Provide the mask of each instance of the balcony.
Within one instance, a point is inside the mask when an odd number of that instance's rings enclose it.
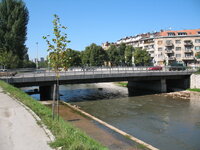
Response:
[[[173,60],[177,59],[173,56],[169,57],[168,56],[168,60]]]
[[[181,59],[183,60],[194,60],[194,56],[188,56],[183,58]]]
[[[174,52],[171,50],[165,50],[165,51],[166,54],[170,54]]]
[[[184,45],[187,46],[193,46],[193,45],[192,41],[184,41]]]
[[[155,57],[155,54],[150,54],[150,57]]]
[[[173,43],[171,42],[166,42],[165,46],[168,47],[172,47],[173,45]]]
[[[190,50],[186,50],[183,52],[188,53],[192,53],[194,51]]]

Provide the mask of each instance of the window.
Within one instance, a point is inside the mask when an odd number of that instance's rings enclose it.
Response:
[[[198,31],[197,34],[200,34],[200,31]]]
[[[178,35],[187,35],[187,33],[185,32],[178,32]]]
[[[181,41],[179,40],[174,41],[177,43],[175,44],[181,44]]]
[[[200,50],[200,46],[195,46],[195,50]]]
[[[176,57],[179,58],[181,57],[181,54],[176,54]]]
[[[157,45],[160,45],[164,42],[161,40],[160,39],[157,43],[159,44]]]
[[[159,46],[158,51],[162,51],[162,47],[160,47]]]
[[[166,44],[171,45],[172,43],[172,41],[170,40],[166,40]]]
[[[158,57],[161,58],[162,56],[162,54],[158,54]]]
[[[176,51],[180,51],[181,49],[181,47],[176,47]]]
[[[195,43],[200,43],[200,39],[195,39]]]
[[[173,32],[168,32],[168,36],[175,36],[175,33]]]

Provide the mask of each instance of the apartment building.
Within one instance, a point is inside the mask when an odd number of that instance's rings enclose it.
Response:
[[[114,43],[105,42],[102,46],[104,49],[108,49],[111,44],[120,45],[118,44],[124,43],[128,45],[132,45],[134,47],[139,47],[147,50],[152,58],[152,62],[156,65],[168,65],[174,62],[184,63],[184,64],[189,66],[191,65],[195,65],[200,66],[200,59],[196,58],[195,56],[197,52],[200,52],[200,29],[195,29],[191,30],[187,30],[171,31],[172,30],[164,31],[162,30],[159,32],[141,34],[134,36],[126,37],[121,39]]]

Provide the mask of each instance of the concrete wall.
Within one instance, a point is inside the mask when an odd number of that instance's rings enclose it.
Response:
[[[190,78],[190,88],[200,88],[200,74],[192,74]]]

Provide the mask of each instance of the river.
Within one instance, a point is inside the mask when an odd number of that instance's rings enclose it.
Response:
[[[187,99],[174,98],[163,94],[159,94],[140,96],[128,97],[128,92],[127,88],[117,86],[111,83],[99,83],[95,84],[84,84],[68,85],[60,86],[60,92],[62,101],[63,100],[79,106],[83,110],[120,129],[152,145],[162,150],[200,150],[200,94],[194,94],[189,100]],[[37,99],[39,96],[37,94],[32,96]]]

